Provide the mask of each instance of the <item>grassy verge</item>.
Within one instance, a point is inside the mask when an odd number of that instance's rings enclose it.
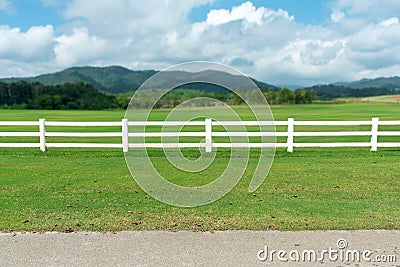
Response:
[[[367,150],[344,150],[330,151],[321,149],[302,150],[290,155],[283,151],[278,151],[270,174],[260,189],[253,194],[248,193],[247,189],[251,172],[255,165],[255,158],[251,158],[248,171],[235,189],[219,201],[202,207],[192,209],[171,207],[154,200],[143,192],[132,179],[120,151],[78,150],[64,150],[54,149],[44,154],[34,150],[17,151],[2,148],[0,158],[2,164],[0,198],[0,231],[26,230],[43,231],[55,230],[60,231],[81,230],[104,231],[131,230],[207,230],[242,229],[263,230],[267,229],[286,230],[329,229],[400,229],[400,186],[398,157],[400,150],[388,150],[372,153]],[[166,165],[164,157],[154,155],[153,159],[160,166]],[[175,173],[173,180],[188,179],[185,175]],[[220,158],[215,164],[224,166],[225,160]]]

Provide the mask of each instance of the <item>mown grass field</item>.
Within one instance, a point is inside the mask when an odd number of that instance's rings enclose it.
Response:
[[[0,148],[0,231],[76,231],[81,230],[98,231],[141,230],[215,230],[238,229],[264,230],[268,229],[283,230],[350,229],[400,229],[400,149],[381,149],[377,152],[370,152],[368,148],[362,149],[331,148],[327,149],[297,149],[291,154],[278,148],[270,174],[260,188],[254,193],[248,193],[247,188],[257,161],[257,151],[252,151],[249,167],[236,188],[223,198],[211,204],[196,208],[176,208],[156,201],[143,192],[135,182],[127,169],[122,151],[115,149],[51,149],[44,153],[36,149],[18,149]],[[289,116],[298,120],[369,120],[373,117],[378,117],[382,120],[400,120],[400,106],[393,104],[325,104],[301,106],[273,106],[275,120],[286,120]],[[0,120],[36,120],[40,118],[55,121],[119,121],[124,115],[124,111],[46,111],[0,110]],[[228,157],[226,153],[219,153],[211,169],[206,172],[190,174],[174,170],[168,163],[160,150],[151,150],[150,154],[154,163],[166,173],[170,173],[169,179],[177,184],[196,185],[207,182],[225,168]],[[164,119],[168,111],[159,109],[151,117],[155,120]],[[239,107],[238,111],[244,119],[252,119],[246,110]],[[16,130],[12,127],[3,127],[0,131]],[[9,142],[10,138],[0,137],[0,142]]]

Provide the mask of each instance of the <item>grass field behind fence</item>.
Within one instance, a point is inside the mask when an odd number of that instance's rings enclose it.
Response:
[[[0,231],[75,231],[79,230],[102,231],[135,230],[223,230],[228,229],[279,230],[352,229],[400,229],[400,149],[381,149],[377,152],[370,152],[368,148],[352,148],[296,149],[292,154],[278,148],[270,174],[260,188],[254,193],[249,193],[247,189],[257,160],[257,151],[253,150],[245,176],[233,191],[217,202],[198,208],[180,208],[168,206],[153,199],[143,192],[134,181],[127,169],[122,151],[118,149],[51,149],[44,153],[36,149],[0,149]],[[298,120],[369,120],[373,117],[378,117],[382,120],[400,120],[400,106],[395,104],[322,104],[302,106],[273,106],[275,120],[286,120],[289,116]],[[125,113],[121,111],[46,111],[0,110],[0,120],[35,120],[42,118],[53,121],[120,121]],[[172,182],[183,185],[192,186],[206,183],[219,174],[229,159],[228,154],[221,151],[210,169],[204,172],[189,174],[173,169],[166,160],[161,150],[150,150],[152,160]],[[169,110],[157,110],[152,116],[152,120],[163,120]],[[244,119],[252,119],[246,110],[239,106],[238,111]],[[1,142],[14,141],[1,136]],[[19,130],[3,127],[0,131]],[[197,151],[186,150],[187,155]],[[118,138],[110,141],[119,142]],[[103,131],[113,130],[108,128]]]

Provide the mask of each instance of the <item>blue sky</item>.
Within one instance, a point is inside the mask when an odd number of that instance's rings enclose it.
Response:
[[[399,21],[400,1],[396,0],[252,0],[248,1],[232,0],[150,0],[144,1],[130,0],[0,0],[0,77],[27,76],[56,71],[73,66],[91,65],[96,66],[120,65],[133,69],[160,69],[188,61],[203,60],[214,61],[230,65],[258,79],[277,84],[291,84],[308,85],[314,83],[357,80],[365,77],[369,78],[400,75],[400,25]]]
[[[51,24],[55,26],[61,25],[64,21],[62,14],[61,9],[57,7],[47,6],[49,7],[44,6],[40,1],[28,0],[17,0],[15,1],[10,1],[11,7],[7,11],[3,11],[0,16],[0,24],[7,25],[14,27],[18,27],[25,31],[34,25],[44,25]]]

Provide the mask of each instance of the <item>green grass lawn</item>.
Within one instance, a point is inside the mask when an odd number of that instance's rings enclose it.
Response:
[[[396,104],[378,103],[351,103],[347,104],[324,104],[302,105],[279,105],[271,107],[275,120],[285,120],[290,117],[300,120],[369,120],[373,117],[379,117],[383,120],[400,120],[399,116],[400,106]],[[43,118],[54,121],[120,121],[124,116],[126,112],[121,110],[101,111],[80,111],[24,110],[0,110],[0,121],[15,120],[36,120]],[[164,119],[168,113],[169,109],[161,109],[153,111],[151,119],[156,120]],[[246,119],[251,120],[252,118],[247,108],[240,106],[234,108],[241,115],[242,119]]]
[[[0,231],[75,231],[79,230],[100,231],[139,230],[215,230],[238,229],[265,230],[368,229],[400,229],[400,149],[381,149],[377,152],[370,152],[367,148],[348,149],[344,148],[314,149],[295,149],[294,154],[278,149],[270,174],[260,188],[255,193],[249,193],[247,189],[257,161],[257,150],[252,151],[249,167],[236,188],[223,198],[211,204],[196,208],[179,208],[166,205],[151,198],[138,187],[127,169],[122,151],[114,149],[51,149],[44,153],[36,149],[20,149],[0,148]],[[400,106],[393,104],[325,104],[302,106],[273,106],[275,120],[286,120],[289,116],[299,120],[369,120],[373,117],[379,117],[383,120],[400,120]],[[0,110],[0,120],[35,120],[41,118],[54,121],[119,121],[124,115],[124,111],[46,111]],[[152,161],[169,175],[168,179],[178,184],[195,185],[206,183],[219,174],[228,160],[227,153],[220,152],[212,167],[205,172],[190,174],[174,170],[168,163],[160,150],[151,150]],[[165,118],[167,110],[157,110],[151,118],[157,120]],[[244,119],[252,119],[249,113],[242,107],[237,109]],[[10,130],[4,126],[0,131]]]

